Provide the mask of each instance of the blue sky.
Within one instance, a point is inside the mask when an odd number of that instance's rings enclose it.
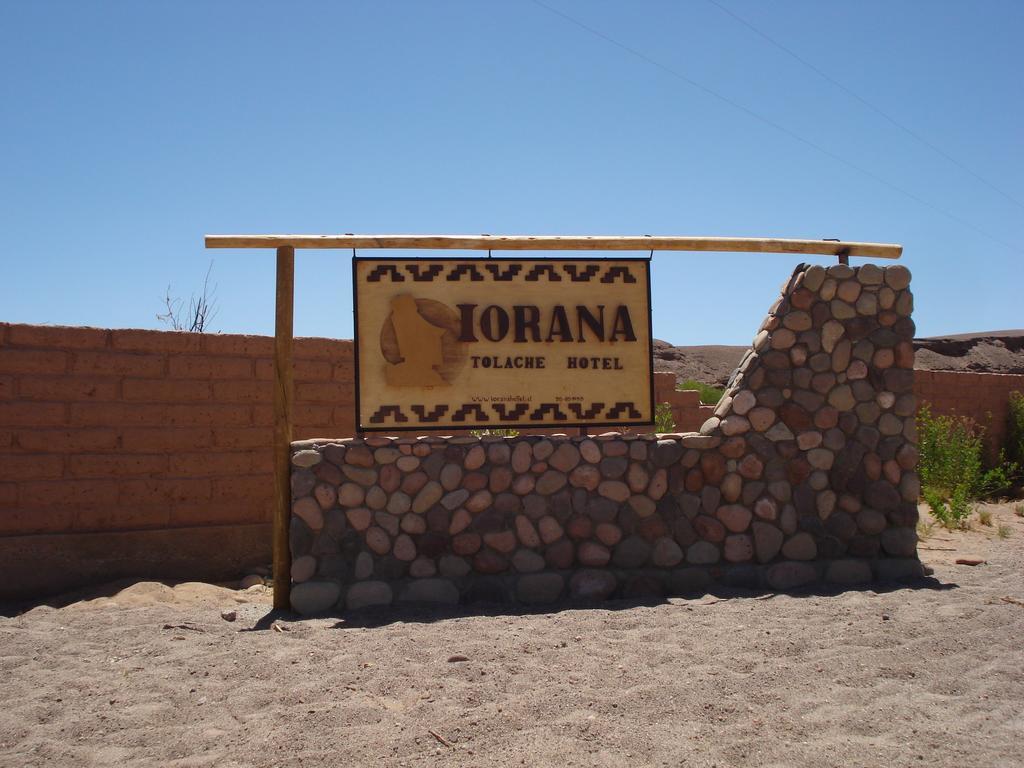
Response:
[[[270,251],[204,251],[204,233],[342,232],[592,234],[666,234],[835,238],[903,243],[914,281],[919,335],[1022,327],[1020,225],[1024,217],[1024,101],[1020,96],[1024,2],[857,2],[710,0],[543,0],[546,5],[612,39],[612,43],[530,0],[452,0],[373,2],[38,2],[0,3],[0,219],[5,237],[0,294],[0,321],[153,328],[166,287],[182,297],[197,289],[212,258],[220,309],[212,329],[228,332],[272,333],[274,265]],[[678,344],[748,343],[795,261],[786,255],[654,254],[654,335]],[[351,338],[350,253],[300,250],[297,259],[296,334]],[[736,14],[1005,192],[1015,203],[911,137],[722,10]]]

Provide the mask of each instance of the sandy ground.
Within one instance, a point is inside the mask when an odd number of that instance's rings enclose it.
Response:
[[[210,585],[142,583],[58,608],[40,606],[12,618],[0,618],[0,766],[301,766],[372,765],[681,766],[1024,766],[1024,522],[1009,505],[993,507],[993,525],[965,533],[934,530],[921,549],[935,576],[911,588],[779,596],[745,593],[532,614],[388,613],[348,620],[276,618],[262,586],[243,592]],[[976,568],[953,563],[966,555],[987,560]],[[225,609],[238,612],[233,623],[220,618]]]

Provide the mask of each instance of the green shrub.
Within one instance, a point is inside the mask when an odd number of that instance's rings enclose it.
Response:
[[[1000,451],[998,462],[994,467],[984,472],[979,481],[974,494],[979,498],[988,498],[1007,495],[1019,474],[1019,465],[1015,463],[1006,461],[1004,452]]]
[[[655,405],[655,431],[658,433],[673,433],[677,430],[670,403],[660,403]]]
[[[980,429],[969,419],[931,414],[930,407],[924,404],[919,411],[917,419],[920,458],[919,471],[922,487],[929,490],[944,500],[950,499],[959,489],[969,497],[974,495],[982,480],[982,439]]]
[[[1009,410],[1007,424],[1007,433],[1005,450],[1008,461],[1015,464],[1019,467],[1024,466],[1024,394],[1014,391],[1009,394]]]
[[[688,379],[676,385],[677,391],[688,390],[697,390],[700,394],[700,400],[702,404],[709,405],[713,405],[718,403],[724,394],[725,390],[698,381],[693,379]]]
[[[940,524],[949,529],[958,528],[967,529],[971,510],[968,498],[968,492],[964,486],[957,487],[947,501],[939,492],[931,488],[925,488],[922,493],[931,511],[932,515]]]
[[[1018,464],[1007,460],[1001,451],[997,464],[986,470],[983,466],[983,429],[969,419],[950,416],[934,416],[926,404],[920,410],[917,417],[920,455],[919,470],[923,498],[930,508],[935,519],[947,528],[966,527],[971,511],[970,501],[1004,494],[1010,487],[1018,474]]]

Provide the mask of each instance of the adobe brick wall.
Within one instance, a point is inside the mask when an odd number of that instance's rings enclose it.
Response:
[[[0,324],[0,536],[211,526],[268,522],[271,502],[272,339],[266,337]],[[296,437],[354,433],[352,342],[321,339],[297,339],[295,347]]]
[[[674,421],[678,432],[691,432],[698,431],[703,423],[714,414],[715,405],[701,405],[699,392],[692,390],[676,391],[676,374],[669,372],[655,372],[655,403],[668,403],[671,407]]]
[[[915,393],[919,404],[929,404],[934,414],[961,416],[970,418],[985,429],[985,446],[990,459],[994,459],[1005,442],[1010,393],[1015,391],[1024,393],[1024,375],[935,371],[919,371],[915,372]]]

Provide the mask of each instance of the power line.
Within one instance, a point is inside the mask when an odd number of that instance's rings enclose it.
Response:
[[[951,212],[933,204],[910,191],[893,183],[873,172],[794,132],[790,129],[760,114],[636,49],[629,46],[539,0],[530,0],[536,5],[632,55],[712,97],[729,105],[754,119],[771,127],[795,140],[883,185],[952,220],[1015,252],[1024,251]]]
[[[851,89],[827,74],[815,65],[773,38],[733,11],[716,0],[707,1],[782,51],[814,72],[819,76],[862,104],[894,126],[947,160],[1017,206],[1024,208],[1024,204],[925,138],[921,135]]]

